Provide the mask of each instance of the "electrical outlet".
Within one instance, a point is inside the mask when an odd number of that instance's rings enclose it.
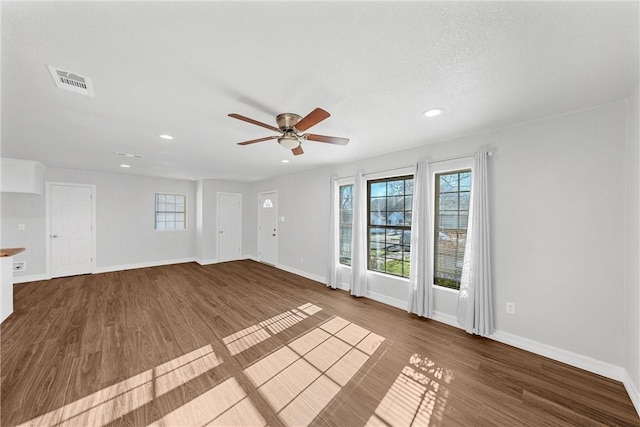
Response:
[[[506,302],[506,313],[508,314],[515,315],[516,313],[516,307],[515,303],[511,302]]]
[[[25,224],[18,224],[18,231],[25,231],[26,227]]]
[[[300,262],[303,263],[304,261],[304,259],[302,255],[300,258]]]
[[[13,263],[13,271],[26,271],[26,261],[19,261]]]

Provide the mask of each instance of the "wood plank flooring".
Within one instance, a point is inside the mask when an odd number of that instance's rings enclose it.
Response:
[[[75,277],[15,285],[15,312],[1,326],[1,425],[149,426],[268,425],[358,426],[362,425],[481,426],[640,425],[640,421],[622,384],[491,340],[467,335],[464,331],[366,299],[357,299],[313,281],[252,261],[241,261],[205,266],[193,263]]]

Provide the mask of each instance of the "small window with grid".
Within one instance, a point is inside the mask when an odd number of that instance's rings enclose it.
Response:
[[[186,230],[186,195],[160,193],[156,193],[155,198],[155,230]]]

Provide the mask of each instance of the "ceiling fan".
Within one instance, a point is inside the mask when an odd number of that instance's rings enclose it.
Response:
[[[320,108],[316,108],[304,118],[297,114],[289,113],[279,114],[276,118],[277,128],[275,127],[235,113],[232,113],[227,116],[240,120],[275,131],[282,134],[241,142],[237,145],[247,145],[268,140],[277,139],[280,145],[287,149],[290,149],[294,155],[300,155],[304,153],[301,145],[302,141],[313,141],[341,145],[345,145],[349,142],[348,138],[335,137],[306,133],[300,134],[306,130],[324,120],[330,116],[328,112]]]

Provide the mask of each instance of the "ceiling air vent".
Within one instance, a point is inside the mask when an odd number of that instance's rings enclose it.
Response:
[[[134,154],[121,152],[115,152],[116,155],[122,157],[139,159],[143,159],[143,155],[138,154]]]
[[[89,77],[85,77],[75,73],[59,69],[48,65],[48,68],[58,88],[69,91],[93,97],[94,95],[91,79]]]

